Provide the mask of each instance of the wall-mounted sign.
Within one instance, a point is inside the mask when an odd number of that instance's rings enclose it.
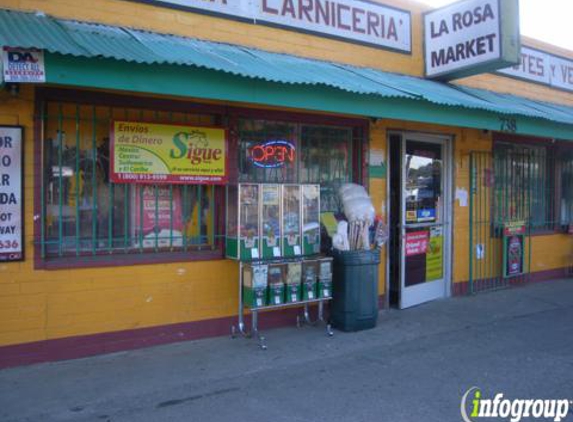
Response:
[[[369,162],[368,173],[370,178],[377,178],[381,179],[386,178],[386,169],[385,154],[384,150],[372,148],[369,152]]]
[[[23,195],[22,176],[23,172],[22,159],[23,150],[22,143],[22,128],[2,126],[0,130],[0,261],[17,261],[23,259],[23,225],[22,221],[23,213]]]
[[[203,13],[221,15],[246,22],[280,27],[313,34],[409,53],[411,52],[411,19],[410,12],[369,1],[360,0],[197,0],[131,0]]]
[[[520,46],[518,0],[464,0],[424,14],[425,54],[425,68],[427,77],[444,80],[449,80],[503,68],[518,63]]]
[[[515,66],[500,70],[499,73],[517,78],[540,83],[555,88],[573,91],[573,60],[564,58],[524,46],[521,50],[520,63]]]
[[[295,162],[296,152],[294,144],[285,140],[271,140],[254,146],[249,150],[250,158],[255,166],[262,168],[275,168],[282,167],[286,164],[291,164]]]
[[[113,121],[111,131],[111,152],[110,179],[117,183],[166,183],[189,184],[225,184],[227,180],[227,172],[226,133],[224,129],[218,128],[122,121]]]
[[[45,83],[45,77],[44,54],[42,50],[30,49],[20,49],[4,47],[2,51],[2,71],[4,82],[13,83]]]
[[[523,221],[505,223],[503,234],[503,274],[505,278],[517,276],[524,273],[525,236],[526,229]]]

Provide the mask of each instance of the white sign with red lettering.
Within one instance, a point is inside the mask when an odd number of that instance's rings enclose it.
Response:
[[[21,260],[23,256],[22,233],[22,129],[18,127],[0,127],[0,262]]]
[[[571,91],[573,91],[573,60],[560,57],[541,51],[527,47],[522,47],[521,52],[521,63],[515,66],[497,71],[505,75],[536,82],[553,87]]]
[[[418,255],[427,253],[429,241],[429,231],[418,231],[416,232],[412,232],[406,233],[405,251],[405,255],[408,256]]]
[[[411,12],[380,4],[374,1],[360,0],[194,0],[132,0],[164,6],[226,16],[254,24],[266,24],[334,38],[376,46],[409,53],[411,52]]]
[[[3,77],[5,82],[10,83],[44,83],[46,79],[44,60],[44,54],[42,50],[28,49],[21,49],[4,47],[2,51],[2,57]]]

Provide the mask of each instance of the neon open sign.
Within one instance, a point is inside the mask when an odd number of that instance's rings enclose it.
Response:
[[[261,168],[277,168],[289,163],[293,163],[295,159],[295,146],[291,142],[284,140],[272,140],[253,146],[250,150],[250,157],[254,165]]]

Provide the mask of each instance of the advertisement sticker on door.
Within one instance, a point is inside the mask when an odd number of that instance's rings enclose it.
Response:
[[[429,237],[429,231],[418,231],[416,232],[411,232],[406,234],[406,241],[405,245],[406,251],[406,256],[410,256],[426,254],[428,249]]]
[[[443,237],[443,231],[442,227],[434,227],[430,229],[430,235],[427,254],[426,255],[426,281],[438,280],[443,278],[443,244],[444,246]]]

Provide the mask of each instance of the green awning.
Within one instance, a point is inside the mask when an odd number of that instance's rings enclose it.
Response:
[[[185,96],[293,107],[385,118],[393,118],[494,130],[500,130],[500,119],[510,117],[518,120],[517,132],[573,140],[573,107],[535,101],[524,98],[376,70],[270,52],[239,46],[112,26],[58,19],[41,14],[27,13],[0,9],[0,46],[43,49],[46,53],[46,75],[48,83]]]

